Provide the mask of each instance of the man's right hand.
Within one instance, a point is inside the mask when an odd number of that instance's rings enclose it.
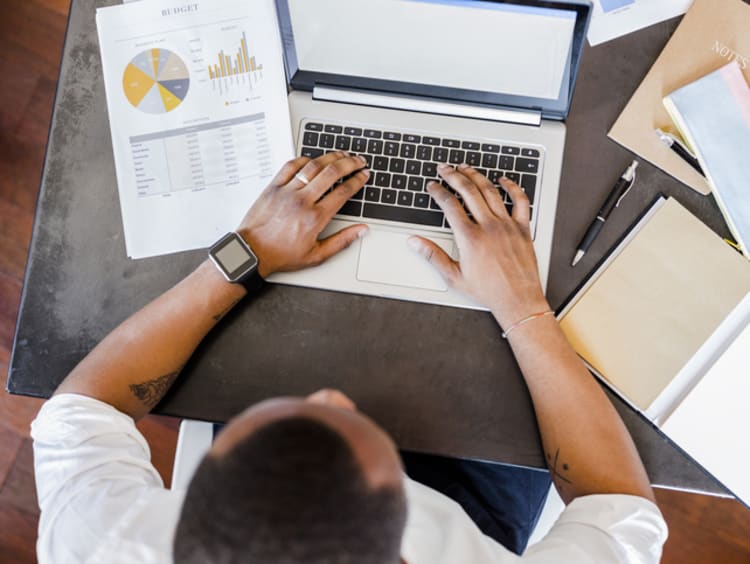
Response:
[[[275,272],[297,270],[319,264],[341,251],[367,232],[367,226],[363,224],[352,225],[322,240],[317,239],[332,218],[353,195],[363,187],[370,173],[364,169],[366,162],[364,158],[352,156],[342,152],[332,152],[312,160],[302,157],[287,162],[249,210],[238,229],[243,238],[249,243],[259,260],[258,271],[263,278]],[[345,178],[344,182],[335,186],[336,182]]]
[[[450,285],[467,294],[491,310],[502,327],[507,327],[532,314],[550,310],[541,286],[530,230],[530,203],[522,189],[515,183],[506,178],[501,179],[500,184],[508,193],[513,203],[512,215],[508,213],[499,190],[484,176],[468,165],[461,165],[456,169],[448,165],[438,167],[439,173],[452,188],[460,194],[473,218],[469,217],[456,197],[437,182],[428,183],[428,191],[443,210],[452,228],[460,255],[460,262],[453,261],[439,246],[425,238],[414,236],[408,242],[437,269]]]

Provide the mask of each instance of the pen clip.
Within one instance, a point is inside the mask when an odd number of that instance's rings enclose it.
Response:
[[[632,188],[636,180],[637,173],[635,169],[633,169],[632,178],[627,189],[623,193],[618,199],[616,203],[615,202],[615,207],[618,207],[623,199],[625,198]]]

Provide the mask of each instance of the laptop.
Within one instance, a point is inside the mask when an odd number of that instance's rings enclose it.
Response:
[[[505,174],[524,188],[532,204],[531,228],[542,284],[546,289],[565,138],[564,120],[568,112],[592,7],[586,0],[549,1],[521,0],[276,0],[290,94],[288,99],[297,154],[313,158],[330,151],[342,150],[367,157],[371,175],[365,187],[344,205],[323,233],[324,237],[354,223],[368,223],[370,233],[322,265],[294,273],[276,273],[270,278],[274,282],[458,307],[485,309],[468,297],[452,289],[433,268],[407,246],[407,238],[415,233],[433,240],[456,260],[460,258],[451,230],[441,211],[426,191],[426,182],[439,179],[436,168],[441,163],[473,165],[496,183]]]

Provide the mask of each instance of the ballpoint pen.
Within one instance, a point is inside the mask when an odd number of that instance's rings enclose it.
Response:
[[[654,131],[662,143],[670,148],[681,158],[701,175],[705,176],[697,158],[673,135],[658,128],[654,130]]]
[[[602,228],[613,209],[618,206],[635,182],[636,170],[638,162],[634,160],[624,173],[623,173],[610,192],[607,198],[598,213],[596,217],[589,226],[581,242],[578,244],[576,253],[572,261],[571,266],[575,266],[581,259],[588,250]]]

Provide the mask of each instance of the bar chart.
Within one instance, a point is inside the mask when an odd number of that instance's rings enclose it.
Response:
[[[251,90],[262,77],[263,65],[257,63],[255,56],[249,52],[246,34],[243,31],[237,51],[228,55],[223,49],[216,54],[216,63],[209,64],[208,69],[209,76],[216,88],[223,89],[233,85],[247,85]]]

